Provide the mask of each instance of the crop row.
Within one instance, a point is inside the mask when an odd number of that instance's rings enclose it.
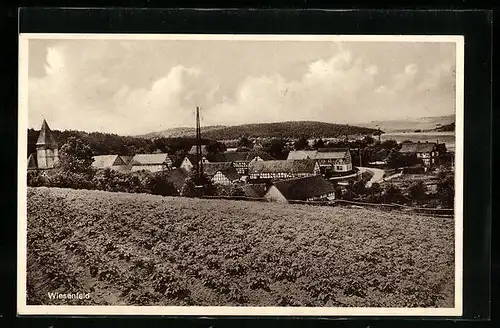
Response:
[[[68,289],[71,282],[92,291],[94,304],[170,305],[336,306],[432,307],[452,306],[453,298],[449,291],[453,284],[453,222],[413,215],[384,213],[366,209],[325,208],[300,205],[286,205],[218,200],[189,199],[51,188],[28,188],[28,238],[29,270],[28,279],[35,303],[44,297],[40,275],[47,276],[46,270],[57,270],[65,279],[51,281],[52,288]]]

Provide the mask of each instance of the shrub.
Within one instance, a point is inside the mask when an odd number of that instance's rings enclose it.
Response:
[[[48,179],[48,186],[53,187],[65,188],[80,189],[94,189],[95,187],[92,180],[92,176],[87,173],[76,173],[67,171],[57,170],[51,173]]]
[[[400,188],[392,184],[388,184],[382,194],[382,197],[385,203],[402,203],[404,200],[404,196],[403,196]]]
[[[193,181],[193,180],[188,178],[185,182],[181,190],[181,191],[180,195],[184,197],[195,197],[197,194],[196,187]]]
[[[454,175],[446,175],[448,176],[441,175],[441,177],[438,183],[437,188],[439,198],[444,206],[448,208],[453,208],[454,204],[455,193],[454,186],[455,182],[454,179]]]
[[[154,173],[149,181],[147,188],[149,189],[151,193],[155,195],[170,196],[178,194],[177,190],[173,184],[173,183],[169,181],[166,175],[161,172],[157,172],[159,173]]]
[[[32,187],[47,186],[48,186],[49,182],[48,177],[42,172],[37,170],[35,171],[28,171],[27,176],[27,185]]]
[[[378,194],[382,192],[382,188],[381,188],[380,184],[375,182],[370,186],[369,190],[368,190],[370,194],[374,195]]]
[[[412,184],[408,189],[408,193],[412,200],[423,200],[426,196],[427,191],[427,187],[423,181],[417,181]]]

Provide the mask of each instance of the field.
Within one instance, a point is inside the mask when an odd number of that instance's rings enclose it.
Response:
[[[454,225],[452,220],[357,208],[323,207],[223,200],[207,200],[39,187],[28,188],[27,281],[28,304],[141,305],[317,306],[358,307],[452,307],[454,279]],[[48,292],[91,292],[90,300],[48,300]]]

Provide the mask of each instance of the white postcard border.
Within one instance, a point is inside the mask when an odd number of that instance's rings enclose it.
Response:
[[[460,35],[293,35],[207,34],[84,34],[20,33],[19,42],[19,100],[18,121],[18,209],[17,308],[18,315],[145,315],[190,316],[315,316],[319,317],[336,316],[446,316],[454,317],[462,315],[463,309],[463,207],[463,179],[464,115],[464,37]],[[365,42],[448,42],[456,44],[456,112],[455,187],[455,300],[453,308],[349,308],[327,307],[221,307],[176,306],[76,306],[42,305],[26,305],[27,233],[27,179],[26,174],[27,160],[26,156],[27,148],[28,108],[28,83],[29,41],[34,39],[99,40],[168,40],[255,41],[327,41],[336,42],[340,41]]]

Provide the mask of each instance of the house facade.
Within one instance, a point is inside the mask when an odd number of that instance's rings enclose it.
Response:
[[[250,164],[248,169],[250,180],[278,180],[312,176],[321,174],[320,167],[316,160],[304,159],[302,160],[282,160],[260,161],[255,161]]]
[[[224,158],[223,160],[227,162],[231,162],[236,170],[237,170],[238,174],[245,176],[249,175],[249,168],[250,164],[259,161],[265,161],[274,160],[274,158],[268,154],[264,152],[260,151],[249,151],[247,152],[226,152],[222,154]]]
[[[36,152],[29,155],[28,160],[28,170],[43,169],[41,170],[51,169],[55,167],[59,160],[58,146],[54,136],[45,119],[44,119],[42,124],[36,144]]]
[[[287,159],[291,160],[304,159],[312,159],[317,161],[319,165],[322,169],[330,169],[336,172],[348,172],[353,169],[352,162],[352,158],[349,149],[320,149],[318,150],[310,150],[290,151]]]
[[[240,176],[236,170],[231,162],[220,162],[216,163],[206,163],[203,167],[203,172],[214,184],[229,185],[239,180]]]
[[[407,155],[414,156],[422,161],[424,165],[428,167],[440,164],[440,159],[446,155],[446,147],[444,144],[424,142],[406,142],[401,145],[400,153]]]
[[[133,157],[129,165],[131,166],[130,172],[135,172],[143,170],[151,172],[158,172],[164,170],[169,170],[173,168],[171,159],[168,154],[164,153],[159,153],[155,154],[138,154]]]
[[[277,202],[286,203],[293,200],[302,201],[331,200],[335,200],[335,189],[332,183],[325,180],[322,176],[317,175],[315,176],[303,177],[286,180],[276,181],[271,185],[263,197],[270,201]]]

